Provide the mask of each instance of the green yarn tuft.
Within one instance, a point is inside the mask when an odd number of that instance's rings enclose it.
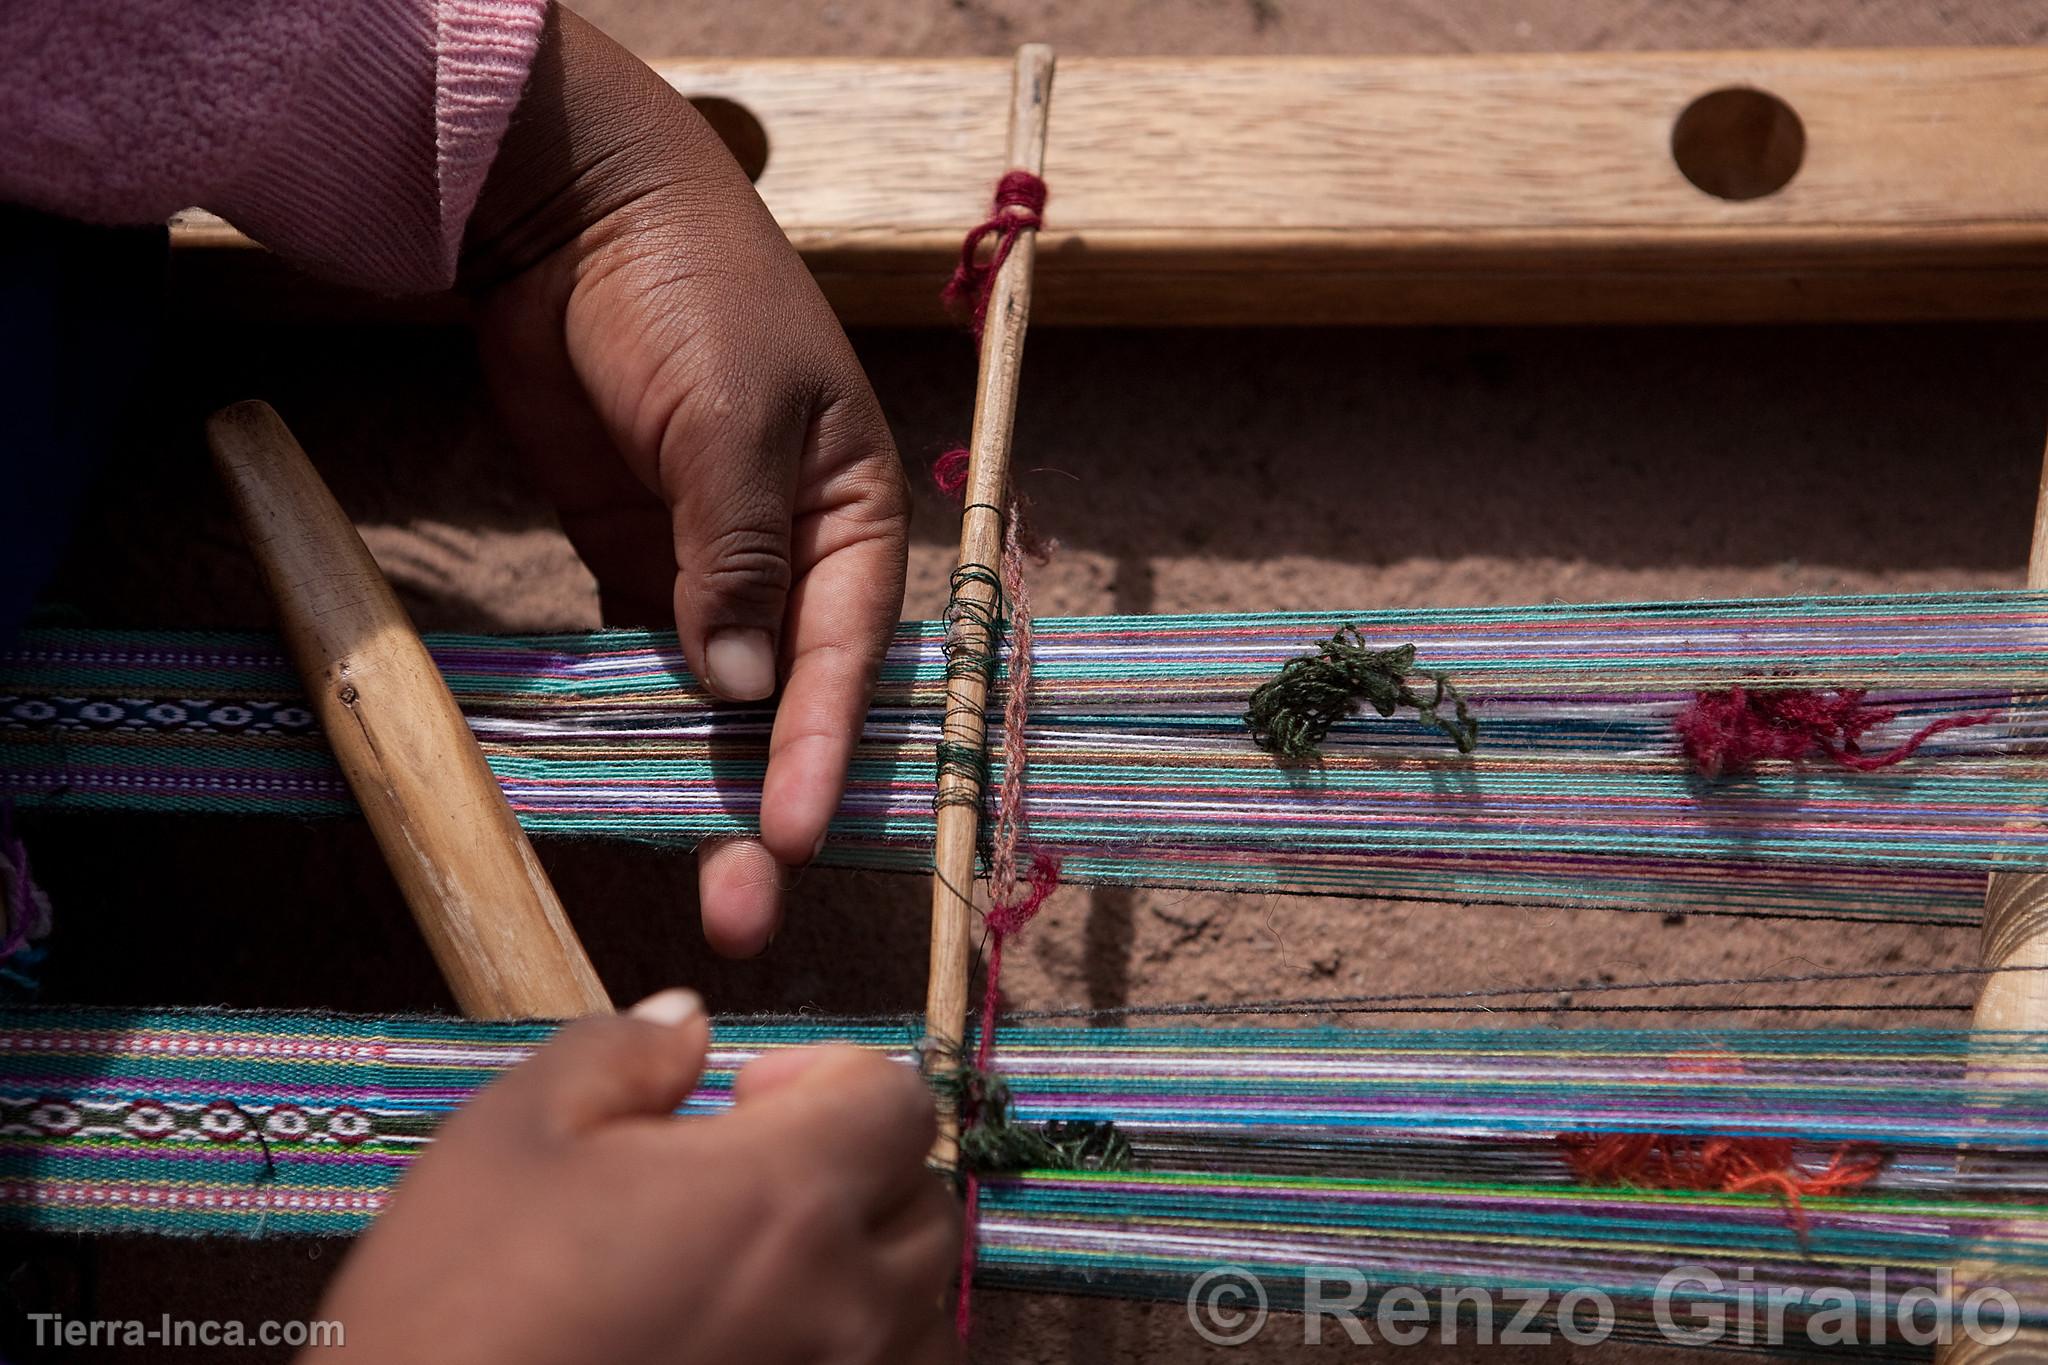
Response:
[[[1385,649],[1368,648],[1355,626],[1346,626],[1318,645],[1318,653],[1288,660],[1277,676],[1255,689],[1244,717],[1258,745],[1292,762],[1314,760],[1330,730],[1362,701],[1383,717],[1391,717],[1399,707],[1413,707],[1420,720],[1444,733],[1463,754],[1475,750],[1479,728],[1464,699],[1442,671],[1418,670],[1434,687],[1427,697],[1408,683],[1409,676],[1417,671],[1413,644]],[[1441,708],[1448,702],[1455,708],[1452,719],[1441,715]]]
[[[1133,1153],[1129,1142],[1111,1121],[1054,1120],[1041,1125],[1017,1122],[1009,1085],[994,1074],[963,1064],[929,1077],[934,1090],[951,1101],[963,1124],[959,1140],[959,1169],[964,1173],[979,1175],[1039,1170],[1116,1172],[1131,1170]]]

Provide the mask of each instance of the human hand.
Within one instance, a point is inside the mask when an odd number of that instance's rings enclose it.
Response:
[[[761,800],[760,839],[722,841],[699,851],[705,935],[719,952],[744,957],[765,948],[778,924],[781,869],[808,863],[821,847],[902,598],[907,510],[901,465],[871,390],[830,308],[737,165],[692,107],[635,57],[559,6],[551,15],[527,89],[469,227],[462,275],[475,296],[485,368],[510,431],[527,450],[575,545],[600,581],[607,620],[676,624],[688,664],[720,697],[760,701],[782,686]]]
[[[612,1365],[922,1365],[955,1359],[957,1347],[943,1297],[959,1252],[960,1222],[953,1195],[923,1165],[936,1130],[931,1096],[913,1071],[856,1048],[820,1047],[770,1055],[739,1073],[733,1110],[711,1119],[676,1120],[671,1113],[698,1082],[710,1029],[695,996],[671,990],[642,1003],[630,1017],[581,1020],[458,1112],[400,1185],[394,1201],[346,1260],[318,1315],[342,1324],[343,1347],[303,1354],[300,1365],[359,1359],[385,1365],[577,1365],[596,1360]]]

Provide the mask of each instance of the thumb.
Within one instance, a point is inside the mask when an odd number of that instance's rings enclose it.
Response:
[[[692,991],[668,990],[643,1000],[623,1017],[581,1019],[563,1029],[554,1040],[500,1083],[494,1103],[522,1110],[529,1121],[560,1133],[575,1133],[625,1118],[668,1116],[691,1094],[701,1077],[709,1042],[709,1024],[701,1000]]]
[[[802,426],[785,418],[732,424],[731,438],[708,444],[684,460],[663,459],[664,490],[669,500],[676,572],[673,604],[683,653],[713,693],[732,701],[757,701],[770,697],[777,688],[779,648],[792,577],[791,523]]]

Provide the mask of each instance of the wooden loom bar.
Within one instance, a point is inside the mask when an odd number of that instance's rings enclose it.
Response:
[[[2048,871],[1994,872],[1988,879],[1982,928],[1982,956],[1986,967],[2048,967]],[[1998,973],[1987,978],[1975,1008],[1974,1029],[2048,1031],[2048,970]],[[2033,590],[2048,590],[2048,456],[2045,455],[2026,584]]]
[[[207,425],[214,458],[277,605],[284,638],[307,687],[309,701],[432,952],[464,1013],[475,1018],[565,1018],[611,1011],[610,1002],[545,874],[429,653],[359,536],[279,416],[265,404],[247,401],[216,412]]]
[[[1008,506],[1010,452],[1024,345],[1033,300],[1034,232],[1020,232],[992,285],[981,348],[958,561],[961,568],[979,567],[987,575],[957,579],[954,600],[969,610],[949,612],[949,654],[991,658],[997,641],[986,623],[1001,604],[993,576],[1001,556],[1004,509]],[[974,948],[974,888],[983,783],[971,774],[946,766],[938,777],[926,1038],[933,1060],[962,1055]],[[1021,168],[1038,174],[1044,166],[1054,57],[1050,47],[1028,44],[1017,51],[1011,92],[1007,154],[1002,166],[983,168],[983,197],[1001,169]],[[988,673],[974,668],[949,668],[942,728],[942,741],[978,753],[985,753]],[[940,1136],[932,1157],[940,1165],[952,1166],[957,1150],[957,1118],[942,1104]],[[983,210],[962,220],[977,221]]]
[[[1981,932],[1981,955],[1985,967],[2022,969],[1998,971],[1986,978],[1973,1014],[1972,1029],[1981,1032],[2008,1031],[2048,1032],[2048,870],[1994,872],[1988,876]],[[1940,1365],[2019,1365],[2048,1359],[2048,1328],[2022,1328],[2010,1341],[1996,1345],[1976,1342],[1961,1335],[1936,1355]],[[2048,590],[2048,453],[2044,459],[2028,566],[2027,587],[2037,591]],[[2000,1267],[1994,1264],[1965,1263],[1956,1267],[1956,1277],[1965,1295],[1974,1283],[1999,1284]]]
[[[1355,58],[1073,59],[1061,65],[1061,123],[1046,152],[1051,192],[1033,309],[1040,323],[1123,324],[1660,322],[2048,316],[2048,48]],[[748,157],[766,156],[757,187],[849,323],[927,325],[943,318],[935,299],[964,223],[978,218],[1005,134],[999,115],[1007,61],[786,59],[658,62]],[[1674,123],[1697,96],[1730,86],[1768,91],[1790,106],[1804,132],[1803,161],[1783,189],[1751,199],[1725,200],[1695,187],[1673,158]],[[305,297],[234,287],[256,261],[220,221],[189,217],[177,234],[181,294],[206,309],[294,309]],[[1741,116],[1699,135],[1738,162],[1773,145]]]

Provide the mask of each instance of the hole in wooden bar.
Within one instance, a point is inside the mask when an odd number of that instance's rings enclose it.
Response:
[[[742,104],[722,96],[688,96],[689,101],[723,142],[751,181],[758,181],[765,169],[769,158],[769,138],[760,120]]]
[[[1671,151],[1678,168],[1695,187],[1719,198],[1738,201],[1763,197],[1782,189],[1799,171],[1805,148],[1804,127],[1796,112],[1783,99],[1762,90],[1731,86],[1702,95],[1685,108],[1672,127]]]

